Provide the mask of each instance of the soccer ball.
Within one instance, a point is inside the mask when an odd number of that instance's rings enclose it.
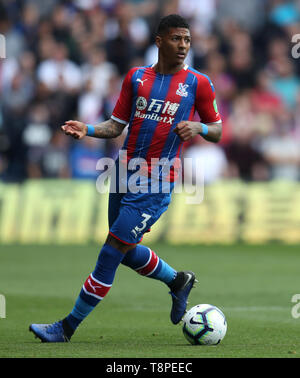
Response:
[[[194,345],[215,345],[220,343],[225,336],[227,329],[227,324],[225,316],[221,310],[215,306],[208,304],[198,304],[190,309],[183,318],[183,322],[184,322],[182,330],[184,335],[189,342]]]

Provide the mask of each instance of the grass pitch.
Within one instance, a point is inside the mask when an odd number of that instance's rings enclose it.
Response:
[[[113,286],[108,295],[81,325],[69,344],[53,344],[41,343],[28,329],[30,323],[50,323],[62,318],[70,312],[83,282],[94,267],[99,251],[98,246],[1,246],[0,259],[0,293],[6,298],[6,318],[0,319],[0,357],[35,357],[134,358],[199,358],[203,357],[242,358],[273,358],[300,357],[300,319],[292,317],[292,296],[300,291],[299,280],[300,252],[298,246],[282,246],[276,245],[254,246],[241,245],[229,246],[172,246],[164,244],[151,245],[154,251],[177,270],[194,270],[199,282],[190,295],[188,308],[201,303],[209,303],[220,307],[227,317],[228,329],[224,340],[218,346],[191,346],[182,335],[181,325],[173,326],[169,319],[171,300],[167,287],[158,281],[140,276],[124,266],[119,266]]]

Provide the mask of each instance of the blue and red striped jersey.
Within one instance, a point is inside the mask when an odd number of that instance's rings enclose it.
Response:
[[[163,158],[172,159],[180,156],[181,149],[183,142],[173,130],[180,121],[193,120],[195,112],[197,110],[202,123],[210,123],[222,121],[215,102],[215,90],[209,77],[186,65],[175,74],[162,74],[155,72],[153,66],[137,67],[131,69],[124,79],[119,98],[112,114],[112,119],[128,125],[128,133],[122,149],[127,151],[127,158],[143,158],[150,163],[152,158]]]

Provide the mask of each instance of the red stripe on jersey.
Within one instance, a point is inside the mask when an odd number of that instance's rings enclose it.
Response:
[[[98,281],[93,278],[91,274],[90,274],[88,278],[86,280],[84,284],[84,287],[88,295],[89,294],[97,297],[100,299],[102,299],[107,294],[111,287],[111,285],[107,285]]]
[[[128,139],[127,146],[127,152],[128,162],[132,158],[135,151],[139,133],[141,127],[144,120],[143,119],[135,118],[132,123]],[[145,70],[141,80],[144,81],[147,75],[147,81],[145,81],[145,85],[141,83],[138,87],[137,98],[141,96],[145,98],[148,102],[156,76],[153,75],[153,71],[151,67],[145,68]],[[147,112],[147,108],[143,111],[141,113]]]
[[[215,94],[214,90],[212,88],[212,83],[208,77],[198,72],[198,73],[193,70],[188,69],[188,71],[194,74],[197,78],[197,86],[195,103],[195,107],[200,117],[202,123],[212,123],[217,122],[221,120],[221,116],[216,110],[214,106]]]
[[[170,127],[162,121],[157,124],[157,125],[152,137],[151,143],[149,148],[147,152],[146,161],[151,164],[151,158],[160,158],[163,149],[166,141],[170,133]],[[182,97],[178,95],[175,95],[178,88],[179,83],[185,83],[186,78],[188,74],[187,70],[182,70],[180,74],[175,74],[171,80],[168,93],[165,99],[165,103],[169,102],[174,102],[174,94],[178,99],[177,103],[181,102]]]
[[[177,180],[180,174],[182,166],[182,163],[179,157],[180,156],[181,148],[183,143],[182,141],[179,145],[174,161],[174,165],[170,167],[170,171],[169,175],[164,177],[165,182],[166,181],[173,182]]]
[[[135,67],[130,70],[126,76],[123,82],[121,91],[117,102],[112,113],[112,115],[120,120],[125,122],[129,122],[131,113],[133,95],[132,84],[132,77],[134,74],[138,69],[138,67]]]
[[[180,155],[183,144],[183,141],[181,141],[178,147],[174,161],[175,161],[175,163],[173,167],[171,165],[170,170],[170,174],[164,178],[166,181],[173,182],[177,180],[181,172],[182,164],[180,159],[180,165],[179,163]],[[188,121],[193,120],[195,111],[195,107],[193,106],[188,117]]]
[[[146,276],[150,274],[154,271],[158,264],[159,260],[158,256],[152,250],[148,250],[150,251],[150,257],[146,265],[140,268],[137,268],[136,271],[141,275]]]

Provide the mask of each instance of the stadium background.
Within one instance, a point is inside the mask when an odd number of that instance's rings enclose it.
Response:
[[[188,0],[140,0],[36,1],[1,0],[0,5],[0,33],[6,37],[6,59],[0,60],[0,196],[1,200],[0,221],[0,241],[4,243],[64,243],[100,242],[105,235],[107,197],[96,192],[95,181],[100,173],[95,167],[98,159],[104,156],[114,157],[125,136],[106,141],[89,138],[79,142],[71,140],[60,131],[60,127],[67,119],[77,119],[94,124],[109,117],[116,101],[124,75],[131,66],[151,64],[156,61],[157,51],[153,44],[157,20],[166,14],[179,13],[190,21],[193,40],[187,63],[210,76],[216,89],[218,107],[223,119],[223,136],[220,144],[214,145],[199,138],[185,146],[184,156],[204,161],[205,201],[199,205],[185,207],[183,196],[175,196],[171,211],[162,219],[150,237],[154,240],[197,242],[263,242],[275,240],[291,243],[300,242],[300,186],[300,63],[292,54],[292,35],[299,33],[300,8],[299,1],[272,0]],[[193,177],[194,171],[186,169],[185,175]]]
[[[300,32],[300,1],[266,0],[130,0],[126,1],[114,0],[0,0],[0,33],[6,37],[6,59],[0,59],[0,357],[300,357],[298,305],[294,303],[299,291],[300,191],[300,60],[292,56],[292,36]],[[195,270],[200,283],[191,293],[188,304],[211,303],[220,307],[227,316],[228,331],[224,341],[217,348],[189,349],[180,331],[169,322],[170,299],[164,286],[156,281],[145,279],[120,266],[111,293],[78,330],[68,345],[42,345],[29,334],[28,327],[31,322],[53,322],[71,310],[81,284],[94,266],[96,257],[107,232],[107,195],[97,192],[95,182],[100,173],[95,169],[97,160],[104,156],[114,157],[125,136],[105,141],[89,138],[77,142],[61,133],[60,126],[68,119],[78,119],[94,124],[109,117],[117,99],[124,74],[131,66],[149,64],[155,61],[157,52],[153,45],[155,27],[160,16],[178,12],[190,20],[193,40],[187,63],[210,76],[216,88],[218,107],[223,119],[224,131],[222,141],[217,145],[206,143],[200,138],[185,146],[184,156],[203,159],[205,169],[204,202],[187,206],[188,193],[175,194],[170,208],[144,238],[145,243],[178,270]],[[192,168],[186,175],[194,176]]]

